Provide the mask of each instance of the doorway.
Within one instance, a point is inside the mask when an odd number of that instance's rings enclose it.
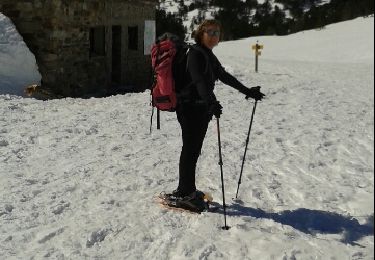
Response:
[[[121,57],[122,33],[122,27],[120,26],[112,26],[112,85],[117,85],[117,86],[121,84],[121,79],[122,71],[121,67],[122,67]]]

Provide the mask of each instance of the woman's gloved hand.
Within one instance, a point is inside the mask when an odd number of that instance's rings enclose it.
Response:
[[[223,108],[220,103],[219,101],[215,101],[209,104],[208,112],[210,117],[210,119],[213,115],[217,118],[220,118],[220,116],[222,113],[222,108]]]
[[[243,92],[246,96],[246,99],[252,98],[258,101],[262,100],[265,96],[266,95],[261,92],[260,91],[261,86],[255,86],[257,87],[248,88]]]

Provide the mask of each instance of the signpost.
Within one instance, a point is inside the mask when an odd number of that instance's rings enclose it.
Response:
[[[257,74],[258,70],[258,57],[261,56],[261,51],[259,51],[263,49],[263,45],[259,45],[258,42],[258,40],[256,44],[252,46],[252,49],[255,50],[255,71]]]

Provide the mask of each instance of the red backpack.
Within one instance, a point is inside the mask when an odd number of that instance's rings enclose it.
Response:
[[[151,91],[152,100],[151,103],[153,107],[151,119],[150,133],[152,130],[152,120],[155,106],[157,109],[157,129],[160,129],[160,111],[166,111],[173,112],[176,110],[177,102],[177,88],[182,88],[185,83],[185,79],[187,64],[187,54],[190,47],[188,44],[180,40],[177,36],[170,33],[165,33],[160,37],[152,47],[151,56],[154,81]]]
[[[177,100],[175,86],[175,81],[173,75],[173,62],[177,52],[176,45],[171,39],[167,39],[162,41],[155,43],[152,48],[152,52],[151,56],[152,60],[152,66],[154,73],[154,82],[151,93],[152,97],[152,105],[158,109],[164,111],[175,111]]]

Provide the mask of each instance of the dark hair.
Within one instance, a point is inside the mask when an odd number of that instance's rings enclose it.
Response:
[[[212,19],[208,20],[204,20],[198,27],[194,32],[193,30],[192,36],[197,44],[201,44],[202,42],[203,35],[207,27],[212,26],[217,26],[221,31],[221,24],[219,21]]]

